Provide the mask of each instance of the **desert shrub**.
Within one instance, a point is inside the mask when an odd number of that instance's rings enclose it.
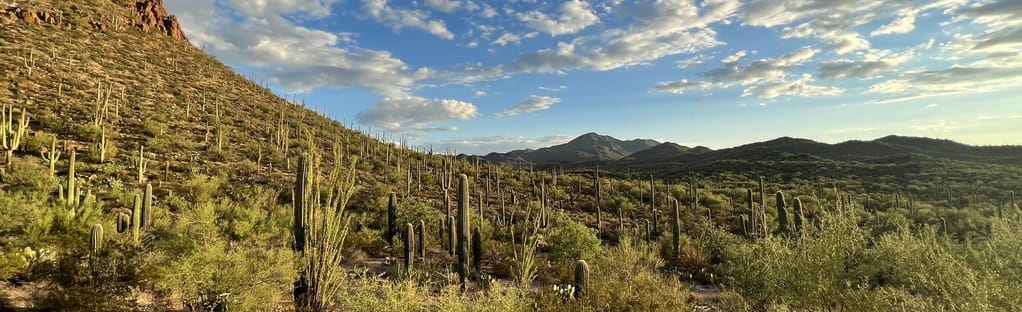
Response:
[[[595,232],[580,223],[567,219],[556,221],[554,228],[550,230],[550,234],[547,240],[549,247],[549,259],[552,261],[566,261],[573,262],[576,260],[590,260],[601,251],[600,241],[596,236]]]
[[[172,261],[162,272],[163,277],[159,280],[160,286],[180,294],[186,307],[193,310],[216,311],[262,311],[271,310],[286,295],[296,277],[296,272],[293,268],[293,255],[288,249],[244,244],[233,244],[229,246],[221,242],[206,244],[194,252]]]
[[[129,311],[138,304],[133,296],[128,295],[134,289],[142,286],[147,277],[151,277],[152,257],[143,249],[135,246],[122,239],[110,239],[97,255],[92,255],[82,246],[59,254],[50,261],[42,261],[32,266],[32,273],[36,280],[48,281],[47,290],[39,293],[34,297],[35,307],[44,310],[115,311]]]
[[[544,289],[537,300],[537,307],[542,311],[678,311],[692,310],[688,302],[689,295],[678,279],[660,272],[665,263],[657,254],[656,250],[650,245],[636,242],[630,236],[623,236],[617,246],[608,249],[593,260],[590,266],[590,287],[582,298],[570,299],[550,288]]]

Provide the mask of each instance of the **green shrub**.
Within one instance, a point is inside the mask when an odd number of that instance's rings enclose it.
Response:
[[[591,260],[595,256],[601,252],[600,241],[596,236],[595,232],[582,224],[572,220],[565,219],[555,223],[547,240],[549,247],[549,259],[552,261],[564,261],[573,262],[577,260]]]

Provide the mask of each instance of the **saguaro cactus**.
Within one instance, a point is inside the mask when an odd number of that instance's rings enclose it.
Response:
[[[142,206],[141,199],[141,195],[135,193],[134,197],[134,201],[132,213],[132,223],[131,221],[132,238],[133,242],[138,246],[140,242],[141,211]]]
[[[483,250],[482,241],[482,237],[480,229],[478,225],[473,228],[472,237],[472,260],[471,264],[474,272],[478,275],[480,275],[481,270],[482,254]]]
[[[469,251],[468,247],[469,241],[469,208],[468,185],[468,178],[464,173],[459,176],[458,201],[457,238],[457,254],[458,264],[457,268],[461,283],[465,286],[469,272]]]
[[[782,192],[778,191],[776,194],[776,205],[777,211],[778,229],[778,233],[783,234],[788,234],[788,220],[786,210],[786,205],[784,197]]]
[[[393,191],[389,195],[387,217],[387,224],[386,239],[389,245],[394,246],[394,243],[393,239],[397,232],[396,226],[396,208],[396,195]]]
[[[673,199],[674,203],[672,221],[672,247],[673,253],[677,259],[681,249],[681,227],[680,208],[680,204],[677,199]]]
[[[67,195],[65,202],[68,207],[73,207],[77,206],[78,197],[77,196],[78,193],[76,187],[75,170],[76,158],[76,154],[73,150],[70,155],[69,165],[68,168]]]
[[[103,227],[99,224],[97,224],[92,227],[90,238],[91,252],[93,256],[97,255],[102,248],[103,242]]]
[[[151,212],[153,197],[152,191],[153,192],[151,184],[147,183],[145,187],[144,193],[142,199],[142,206],[140,218],[140,228],[145,228],[150,225],[151,221]]]
[[[798,197],[795,197],[792,209],[794,214],[794,222],[796,233],[803,234],[804,227],[805,217],[801,201]]]
[[[757,214],[754,208],[753,200],[753,193],[750,187],[747,191],[747,199],[748,201],[747,206],[749,214],[750,215],[749,219],[750,227],[749,232],[752,236],[756,236],[758,232],[757,219]]]
[[[406,223],[406,230],[404,252],[404,263],[406,271],[410,271],[411,268],[414,262],[414,252],[415,248],[414,227],[411,223]]]
[[[424,221],[420,219],[420,224],[417,239],[418,237],[418,244],[417,244],[419,256],[424,262],[426,255],[426,244],[425,240],[426,232],[426,225]]]
[[[578,260],[576,263],[574,273],[574,294],[575,298],[579,298],[583,297],[586,293],[588,288],[589,282],[589,275],[590,273],[588,264],[583,260]]]
[[[130,225],[130,218],[127,214],[123,213],[118,213],[115,220],[116,226],[116,233],[125,233],[128,229]]]

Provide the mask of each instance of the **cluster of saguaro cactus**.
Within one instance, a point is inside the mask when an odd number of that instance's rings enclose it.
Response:
[[[129,229],[130,225],[130,215],[123,213],[118,213],[115,220],[116,228],[117,233],[125,233]]]
[[[23,138],[28,127],[30,117],[26,110],[22,109],[18,123],[15,125],[13,117],[14,113],[13,106],[9,105],[5,105],[0,108],[0,138],[2,138],[2,146],[6,151],[6,159],[8,164],[10,163],[15,150],[19,149]]]

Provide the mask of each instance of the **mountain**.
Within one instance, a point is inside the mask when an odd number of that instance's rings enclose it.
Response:
[[[586,133],[566,143],[535,150],[517,150],[506,153],[493,153],[483,156],[486,160],[497,163],[525,164],[529,163],[541,165],[546,164],[567,164],[596,161],[612,161],[624,158],[634,153],[659,145],[657,141],[645,139],[637,139],[625,141],[608,136],[595,133]]]
[[[636,152],[621,160],[623,161],[634,162],[645,162],[663,160],[690,154],[700,154],[712,151],[711,149],[701,146],[691,148],[670,142],[665,142],[650,148]]]

